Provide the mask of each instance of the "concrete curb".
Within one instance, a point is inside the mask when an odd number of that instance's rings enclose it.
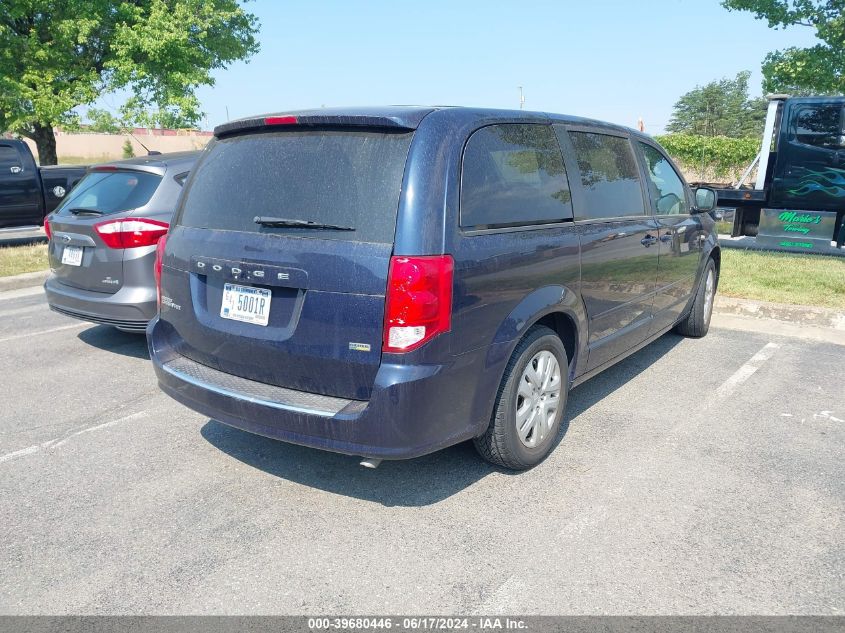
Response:
[[[714,313],[751,318],[781,321],[792,323],[803,327],[808,326],[826,328],[845,332],[845,311],[812,306],[783,304],[721,296],[717,294],[716,300],[714,304]]]
[[[42,285],[48,276],[50,271],[45,270],[4,277],[0,277],[0,292]]]
[[[712,327],[751,332],[774,336],[784,336],[845,346],[845,311],[809,306],[782,304],[720,296],[717,295],[711,325]]]
[[[42,227],[24,227],[22,228],[0,229],[0,247],[8,247],[28,245],[47,242],[47,238]]]

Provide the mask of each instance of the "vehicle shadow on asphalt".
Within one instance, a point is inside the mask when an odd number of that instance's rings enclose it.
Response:
[[[614,366],[604,371],[571,391],[567,408],[567,414],[570,419],[574,418],[588,410],[599,401],[607,396],[650,367],[662,357],[683,341],[686,337],[673,333],[668,333]]]
[[[375,502],[387,506],[419,507],[436,503],[462,491],[493,472],[518,477],[519,473],[492,466],[479,458],[470,441],[416,459],[400,461],[384,461],[376,471],[360,467],[358,458],[289,444],[255,435],[225,425],[210,419],[200,430],[203,438],[218,449],[243,463],[277,477],[336,494]],[[567,421],[583,413],[598,401],[621,387],[679,344],[684,338],[670,333],[571,392],[567,409]],[[566,420],[555,443],[560,443],[570,426]]]
[[[124,332],[110,326],[102,325],[97,325],[81,331],[76,335],[82,342],[102,350],[130,357],[149,360],[149,354],[145,336],[140,334]]]

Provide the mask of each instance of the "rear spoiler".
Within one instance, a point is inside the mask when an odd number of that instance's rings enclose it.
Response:
[[[214,128],[214,135],[218,138],[236,133],[247,131],[268,129],[278,126],[291,126],[314,127],[322,126],[384,128],[395,130],[414,130],[416,126],[411,126],[407,120],[403,120],[399,117],[357,114],[353,115],[330,115],[308,114],[297,115],[281,114],[273,114],[236,120],[219,125]]]

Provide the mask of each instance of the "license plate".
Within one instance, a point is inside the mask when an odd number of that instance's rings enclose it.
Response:
[[[84,247],[72,246],[65,246],[62,255],[61,263],[66,265],[75,266],[81,266],[84,251]]]
[[[224,318],[264,326],[268,325],[270,307],[272,295],[270,290],[227,283],[224,286],[220,315]]]

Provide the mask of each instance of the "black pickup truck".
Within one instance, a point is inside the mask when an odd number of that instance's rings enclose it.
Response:
[[[69,191],[86,173],[87,168],[83,166],[61,166],[39,167],[26,143],[19,140],[0,138],[0,230],[12,228],[43,225],[44,217],[55,209]]]

